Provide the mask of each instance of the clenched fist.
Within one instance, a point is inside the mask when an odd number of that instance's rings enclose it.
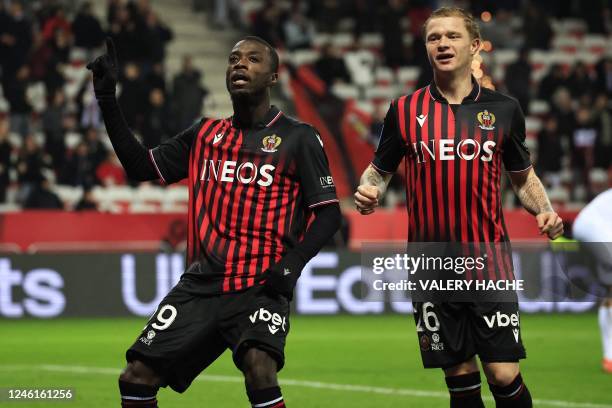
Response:
[[[540,234],[546,234],[551,239],[555,239],[562,235],[564,228],[562,220],[554,211],[539,213],[536,217]]]
[[[354,195],[354,199],[357,210],[363,215],[368,215],[374,212],[376,207],[379,205],[378,199],[380,194],[380,191],[378,187],[370,185],[360,185]]]

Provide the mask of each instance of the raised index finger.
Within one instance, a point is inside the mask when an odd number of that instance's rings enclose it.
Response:
[[[118,61],[117,57],[116,50],[114,43],[111,37],[107,37],[106,40],[106,45],[107,53],[109,56],[114,67],[118,65]]]

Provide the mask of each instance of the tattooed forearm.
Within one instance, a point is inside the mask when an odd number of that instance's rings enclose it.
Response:
[[[386,174],[382,175],[375,169],[370,165],[366,169],[362,175],[360,181],[360,185],[369,185],[378,187],[381,197],[385,192],[388,184],[393,174]]]
[[[540,180],[532,169],[530,169],[525,179],[518,182],[516,176],[511,178],[513,187],[520,201],[525,209],[532,214],[535,215],[545,212],[552,212],[553,210],[552,206],[549,200],[545,189]]]

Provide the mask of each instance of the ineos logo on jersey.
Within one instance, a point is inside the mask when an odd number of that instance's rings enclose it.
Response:
[[[488,162],[492,160],[495,149],[496,141],[488,140],[481,144],[477,141],[473,139],[462,139],[456,145],[454,139],[442,139],[440,140],[432,140],[426,143],[422,141],[421,142],[412,144],[412,149],[417,158],[417,163],[425,163],[428,159],[437,160],[455,160],[456,157],[463,160],[472,160],[479,159],[484,162]]]
[[[276,167],[270,164],[265,164],[260,167],[251,162],[242,162],[218,160],[216,161],[205,159],[202,166],[201,181],[210,181],[211,179],[224,182],[235,182],[236,180],[243,184],[249,184],[256,183],[262,187],[266,187],[271,185],[273,181],[273,173]]]
[[[270,313],[267,309],[261,308],[257,310],[252,314],[248,316],[251,323],[255,324],[257,320],[265,322],[270,322],[268,325],[268,329],[271,334],[275,334],[280,328],[284,333],[286,330],[286,319],[283,315],[282,317],[277,313]]]

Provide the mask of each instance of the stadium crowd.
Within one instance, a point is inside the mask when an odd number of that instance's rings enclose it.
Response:
[[[12,202],[26,208],[68,206],[55,198],[48,183],[84,187],[86,191],[96,185],[131,185],[108,143],[85,63],[99,53],[106,35],[114,38],[122,65],[119,100],[126,120],[149,148],[186,127],[200,115],[208,90],[202,85],[203,75],[186,55],[181,70],[168,85],[164,64],[167,46],[174,34],[147,1],[107,0],[105,21],[94,14],[91,2],[48,0],[32,1],[0,0],[0,202]],[[584,7],[574,0],[529,2],[464,0],[455,3],[478,15],[486,51],[492,51],[479,68],[482,82],[515,96],[528,116],[528,141],[537,170],[549,188],[553,201],[580,205],[611,184],[612,176],[612,50],[609,45],[612,31],[612,12],[603,0]],[[221,29],[233,24],[239,30],[260,36],[289,55],[304,52],[317,56],[309,64],[330,91],[339,85],[357,86],[359,98],[378,85],[378,72],[391,71],[391,81],[399,90],[393,97],[429,83],[431,75],[420,30],[430,11],[445,2],[418,0],[369,1],[365,0],[193,0],[194,9],[208,8],[213,25]],[[372,119],[365,136],[374,146],[390,98],[378,98],[368,111]],[[581,40],[588,37],[605,38],[602,48],[595,50],[588,63],[577,57],[591,49],[581,49]],[[363,64],[356,64],[365,49],[374,53],[374,64],[367,65],[373,82],[363,81]],[[399,80],[401,70],[416,68],[419,76],[408,86]],[[542,64],[540,57],[568,51],[564,61]],[[509,50],[515,54],[502,65],[495,57]],[[332,39],[348,32],[353,40],[343,44]],[[401,206],[401,182],[395,182],[397,195]],[[381,41],[365,43],[374,33]]]
[[[173,39],[173,33],[146,0],[132,1],[108,0],[105,22],[94,14],[92,2],[74,2],[47,0],[32,2],[10,0],[0,2],[0,77],[2,86],[0,96],[0,202],[15,202],[25,208],[64,208],[68,207],[49,189],[50,183],[82,187],[87,191],[96,185],[123,185],[130,183],[104,135],[104,125],[94,97],[89,73],[83,66],[101,52],[106,35],[114,39],[123,68],[121,73],[119,101],[128,124],[142,139],[144,145],[151,147],[189,125],[200,115],[208,91],[202,84],[202,73],[193,66],[189,55],[184,57],[182,69],[173,79],[172,84],[167,84],[164,63],[167,43]],[[82,202],[77,205],[77,209],[94,207],[90,194],[84,194]]]

